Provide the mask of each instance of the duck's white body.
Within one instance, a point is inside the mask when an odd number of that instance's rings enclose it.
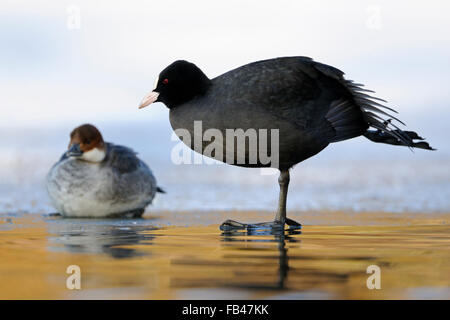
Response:
[[[148,166],[136,156],[132,150],[125,147],[106,143],[106,156],[102,162],[89,162],[63,155],[59,162],[54,165],[47,176],[47,190],[53,205],[62,216],[73,217],[92,217],[96,218],[103,217],[141,216],[147,205],[151,203],[157,191],[156,180]]]

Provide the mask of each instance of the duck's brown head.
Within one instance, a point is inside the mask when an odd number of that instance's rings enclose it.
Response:
[[[106,155],[106,146],[101,134],[99,130],[94,126],[89,124],[85,124],[76,128],[71,132],[70,137],[70,142],[68,147],[67,156],[90,162],[99,162],[103,161]]]

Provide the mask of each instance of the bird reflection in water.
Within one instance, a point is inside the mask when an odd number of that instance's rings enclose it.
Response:
[[[151,224],[150,219],[131,219],[127,220],[119,219],[107,219],[103,220],[95,219],[56,219],[48,221],[49,233],[54,234],[49,240],[51,244],[50,247],[53,250],[64,250],[73,253],[82,253],[105,254],[117,259],[130,258],[149,254],[149,250],[145,251],[132,248],[132,245],[152,244],[155,235],[149,234],[148,230],[150,232],[158,229]]]
[[[263,243],[272,243],[276,244],[276,249],[271,246],[269,250],[272,252],[277,251],[276,255],[265,256],[267,255],[256,256],[252,254],[250,257],[242,256],[228,256],[228,258],[234,258],[238,257],[242,258],[259,259],[278,259],[278,273],[276,282],[259,284],[256,283],[246,282],[241,283],[236,286],[245,287],[251,289],[267,289],[280,290],[285,288],[285,284],[288,274],[289,269],[288,256],[288,248],[286,247],[286,243],[300,243],[301,240],[297,237],[302,232],[298,229],[279,230],[269,229],[262,229],[256,228],[254,229],[248,229],[241,231],[228,231],[222,233],[222,241],[228,244],[236,242],[238,250],[258,250],[258,246],[243,247],[242,244],[246,245],[250,243],[254,244]],[[263,273],[267,273],[265,270]]]

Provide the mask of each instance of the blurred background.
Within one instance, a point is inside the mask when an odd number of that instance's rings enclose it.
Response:
[[[180,142],[171,138],[172,132],[166,107],[159,103],[143,110],[137,110],[138,103],[151,88],[159,72],[176,59],[184,59],[195,63],[211,78],[249,62],[278,56],[303,55],[344,70],[347,78],[364,84],[396,109],[408,127],[425,137],[438,151],[430,152],[378,144],[359,138],[331,145],[318,155],[296,166],[292,172],[288,210],[319,210],[448,212],[450,208],[450,113],[449,109],[450,93],[450,26],[448,1],[346,1],[344,6],[335,1],[187,1],[139,1],[115,3],[108,1],[1,1],[0,6],[0,213],[31,212],[42,213],[52,211],[45,190],[45,175],[67,147],[70,130],[83,123],[92,123],[102,131],[105,140],[131,147],[147,162],[167,194],[160,197],[149,210],[221,210],[240,209],[275,210],[278,194],[277,175],[263,175],[259,170],[239,168],[226,165],[174,165],[171,160],[172,148]]]

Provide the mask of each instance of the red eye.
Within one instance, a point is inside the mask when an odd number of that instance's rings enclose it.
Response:
[[[169,82],[169,80],[167,78],[163,80],[162,83],[164,84],[168,84]]]

